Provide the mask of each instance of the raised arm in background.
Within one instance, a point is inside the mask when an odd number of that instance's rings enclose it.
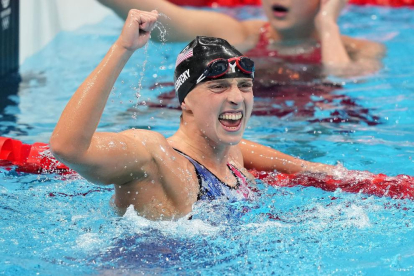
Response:
[[[267,21],[270,25],[269,46],[281,53],[285,50],[296,52],[300,54],[309,41],[315,40],[321,43],[322,58],[321,62],[327,68],[326,73],[341,76],[353,76],[374,73],[382,67],[381,60],[385,52],[384,46],[378,43],[366,40],[353,38],[341,35],[337,22],[340,13],[347,4],[348,0],[305,0],[293,0],[286,3],[282,1],[278,2],[267,0],[262,1],[263,8],[268,20],[253,20],[239,21],[227,15],[218,12],[184,8],[171,3],[165,0],[98,0],[103,4],[111,8],[121,17],[125,18],[129,9],[134,8],[145,10],[157,10],[162,14],[159,21],[165,26],[166,32],[160,37],[158,29],[154,30],[159,34],[152,36],[152,40],[160,40],[162,36],[168,42],[181,41],[190,41],[196,36],[204,35],[223,38],[227,40],[242,52],[246,52],[256,47],[259,41],[262,30]],[[281,15],[280,10],[285,10]]]
[[[365,40],[357,39],[341,35],[339,26],[337,25],[339,15],[348,2],[348,0],[320,0],[320,9],[315,19],[315,25],[318,32],[322,51],[322,62],[329,73],[344,76],[350,75],[352,76],[374,72],[380,69],[382,65],[381,60],[385,53],[385,47],[381,44]]]
[[[208,36],[224,38],[232,44],[239,44],[244,42],[249,34],[249,31],[242,22],[236,20],[231,17],[221,13],[215,12],[184,8],[163,0],[99,0],[99,2],[115,11],[121,18],[126,18],[127,14],[130,9],[148,10],[156,10],[160,13],[159,20],[166,28],[166,33],[162,35],[168,42],[183,41],[189,41],[193,39],[197,36]],[[159,29],[155,28],[152,39],[156,40],[160,40]]]

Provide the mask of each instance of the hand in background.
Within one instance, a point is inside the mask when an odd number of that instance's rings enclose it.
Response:
[[[336,23],[339,16],[344,7],[348,4],[348,0],[321,0],[320,3],[320,9],[315,19],[315,23],[319,28],[324,26],[323,25],[323,24],[330,23]]]

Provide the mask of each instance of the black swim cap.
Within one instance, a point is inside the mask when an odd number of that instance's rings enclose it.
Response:
[[[177,58],[176,66],[174,74],[174,79],[175,89],[179,99],[180,105],[189,92],[200,82],[210,80],[207,78],[200,80],[209,63],[214,60],[220,58],[228,59],[243,56],[239,51],[232,46],[225,40],[220,38],[200,36],[197,36],[194,40],[189,43],[180,53]],[[243,72],[237,68],[234,72],[223,75],[219,78],[236,78],[245,77],[253,78],[254,73],[248,74]]]

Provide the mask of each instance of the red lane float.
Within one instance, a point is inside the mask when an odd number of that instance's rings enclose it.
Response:
[[[397,7],[410,6],[414,6],[414,0],[351,0],[348,2],[357,5],[373,5],[386,6]]]
[[[220,6],[227,7],[231,7],[247,5],[261,5],[261,0],[168,0],[171,2],[178,5],[194,6],[203,7],[201,6],[214,7]],[[414,6],[414,0],[350,0],[349,3],[359,5],[369,5],[390,6],[395,7],[410,6]]]
[[[20,141],[13,139],[4,137],[0,137],[0,165],[9,168],[14,167],[17,172],[33,173],[37,174],[42,173],[55,173],[64,174],[75,173],[63,164],[55,159],[50,153],[48,144],[42,143],[34,143],[33,145],[25,144]]]
[[[308,187],[315,187],[320,188],[326,191],[334,191],[339,188],[343,191],[353,193],[360,193],[382,197],[384,196],[399,199],[414,199],[414,177],[406,175],[399,175],[394,177],[390,177],[384,174],[377,174],[377,175],[364,171],[365,172],[355,171],[347,171],[345,175],[339,179],[332,176],[311,174],[287,174],[274,172],[254,171],[250,171],[254,176],[256,178],[261,180],[269,185],[283,187],[292,187],[298,185]]]
[[[188,6],[195,6],[200,7],[204,6],[211,7],[219,7],[217,6],[231,7],[247,5],[261,5],[261,0],[169,0],[169,2],[171,2],[177,5]]]
[[[339,188],[346,192],[357,193],[361,193],[378,196],[385,196],[400,199],[414,199],[414,177],[406,175],[399,175],[394,177],[390,177],[383,174],[374,174],[367,172],[351,171],[347,171],[345,175],[339,179],[332,176],[309,174],[288,174],[271,172],[257,171],[252,170],[251,172],[255,178],[259,179],[268,184],[273,186],[288,187],[298,186],[311,187],[316,187],[328,191],[334,191]],[[48,144],[43,143],[25,144],[20,141],[13,139],[4,137],[0,137],[0,165],[9,169],[14,169],[19,172],[40,174],[41,173],[73,174],[75,172],[54,158],[50,153]]]

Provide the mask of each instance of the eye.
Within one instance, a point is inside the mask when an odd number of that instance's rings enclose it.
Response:
[[[251,92],[253,88],[253,83],[251,82],[240,82],[238,86],[241,91],[246,92]]]
[[[208,87],[208,89],[215,93],[219,93],[224,92],[227,88],[228,86],[224,84],[218,83],[213,83],[215,84],[210,84]]]

